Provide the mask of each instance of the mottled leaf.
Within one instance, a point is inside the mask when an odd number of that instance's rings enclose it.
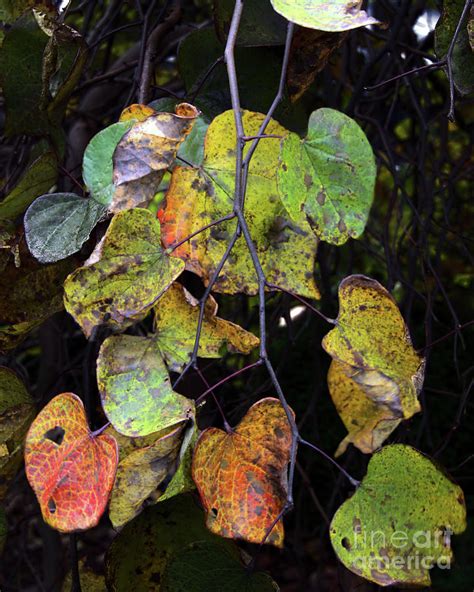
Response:
[[[270,528],[283,510],[287,495],[286,472],[291,448],[291,432],[285,412],[279,401],[271,398],[266,398],[254,404],[236,428],[228,433],[216,428],[209,428],[202,433],[195,448],[192,471],[194,480],[199,491],[207,516],[206,524],[211,531],[223,537],[241,539],[255,543],[262,543]],[[279,547],[283,546],[284,531],[281,519],[275,525],[265,542]]]
[[[216,541],[218,545],[223,545],[227,547],[230,543],[210,533],[205,527],[203,513],[191,496],[181,495],[158,505],[148,508],[134,520],[125,526],[114,540],[106,556],[106,580],[109,590],[116,592],[130,592],[130,582],[133,582],[133,588],[138,592],[160,592],[162,575],[170,558],[185,546],[195,541]]]
[[[309,120],[307,137],[302,140],[295,134],[289,134],[282,143],[278,173],[278,187],[281,199],[291,218],[300,225],[306,221],[318,237],[327,242],[339,245],[347,241],[349,237],[356,238],[361,235],[365,227],[373,199],[376,173],[375,161],[371,147],[364,133],[354,120],[339,112],[328,108],[322,108],[312,113]]]
[[[161,247],[160,226],[150,211],[139,208],[118,213],[112,220],[100,251],[99,260],[91,265],[79,268],[67,278],[64,286],[66,309],[81,326],[85,334],[89,336],[94,328],[103,324],[115,329],[123,329],[144,317],[163,293],[181,272],[184,266],[183,262],[166,254]]]
[[[166,487],[165,480],[175,472],[183,437],[184,423],[181,423],[149,446],[136,450],[130,454],[119,463],[115,482],[110,501],[109,514],[112,523],[115,528],[121,527],[131,520],[147,506],[156,503]]]
[[[106,587],[104,575],[97,573],[90,567],[86,564],[85,560],[80,560],[78,564],[79,577],[82,590],[85,592],[108,592]],[[69,571],[64,580],[61,590],[61,592],[70,592],[73,588],[72,574]]]
[[[387,438],[397,427],[401,421],[400,415],[392,410],[389,406],[371,399],[362,385],[358,383],[351,377],[361,371],[358,369],[333,359],[330,366],[327,379],[329,390],[337,411],[349,434],[342,440],[335,453],[336,458],[344,453],[347,447],[351,443],[364,453],[371,453],[380,447]]]
[[[96,525],[104,511],[114,482],[118,459],[118,451],[115,439],[107,434],[94,435],[89,429],[82,401],[73,393],[64,393],[52,399],[40,412],[29,429],[25,444],[25,464],[27,478],[38,499],[45,522],[62,533],[88,529]]]
[[[72,271],[77,263],[71,259],[50,265],[41,265],[29,255],[26,245],[21,241],[19,252],[20,266],[18,268],[13,257],[2,271],[2,280],[0,284],[0,350],[9,349],[16,346],[25,336],[53,314],[63,309],[63,283],[68,273]]]
[[[155,307],[155,326],[156,342],[169,368],[175,371],[180,371],[189,362],[189,358],[194,348],[195,336],[199,315],[199,303],[185,288],[175,283],[160,299]],[[259,339],[236,324],[217,317],[217,303],[211,295],[206,303],[205,313],[202,324],[202,330],[199,345],[198,356],[205,358],[220,358],[226,349],[232,352],[248,354],[259,345]]]
[[[429,568],[437,564],[446,569],[452,558],[450,540],[452,533],[460,533],[466,528],[466,510],[462,490],[440,471],[432,461],[413,448],[403,445],[391,445],[383,448],[370,459],[366,475],[354,495],[343,504],[335,514],[330,527],[331,542],[338,557],[347,568],[357,574],[382,586],[394,585],[423,587],[430,586]]]
[[[113,156],[115,195],[108,209],[114,212],[142,205],[146,206],[156,192],[159,184],[165,171],[173,165],[179,146],[190,131],[199,112],[193,105],[182,103],[176,106],[176,113],[158,113],[134,124],[118,143]]]
[[[172,556],[165,569],[160,592],[278,592],[279,588],[269,575],[248,569],[242,562],[236,549],[226,548],[211,542],[196,542],[180,550]]]
[[[278,166],[279,138],[268,138],[258,144],[249,169],[246,209],[253,214],[248,217],[249,228],[268,281],[300,295],[315,298],[319,297],[313,274],[316,251],[318,241],[307,224],[298,227],[288,219],[284,208],[278,196],[276,181],[276,170]],[[163,241],[167,247],[183,239],[213,221],[232,212],[235,177],[235,132],[233,112],[229,110],[213,120],[206,135],[204,164],[202,168],[178,167],[174,169],[164,209],[158,214],[162,223]],[[236,221],[232,220],[206,230],[172,252],[186,261],[186,267],[201,276],[206,283],[216,270],[236,226]],[[255,294],[257,290],[256,273],[243,235],[238,240],[225,267],[213,289],[218,292]],[[257,113],[243,112],[244,129],[247,135],[256,135],[265,116]],[[288,132],[273,120],[266,129],[266,133],[284,137]]]
[[[83,162],[83,179],[94,200],[103,205],[109,206],[112,201],[114,195],[115,189],[113,181],[113,154],[119,142],[127,131],[133,126],[136,120],[131,119],[113,124],[96,134],[89,143],[84,153]]]
[[[462,23],[454,48],[451,60],[452,74],[454,84],[459,93],[463,95],[469,94],[474,91],[474,55],[469,42],[468,23],[469,13]],[[452,40],[463,10],[465,5],[465,0],[452,0],[443,2],[443,8],[441,16],[436,26],[435,33],[435,50],[440,59],[445,58]]]
[[[92,199],[85,199],[71,193],[57,193],[44,195],[35,200],[26,212],[24,220],[25,233],[28,246],[32,255],[42,263],[54,262],[65,258],[78,251],[89,237],[92,230],[105,212],[106,208]]]
[[[237,37],[237,45],[242,46],[264,46],[281,45],[285,43],[287,24],[286,20],[284,19],[274,11],[269,0],[246,0],[243,9]],[[214,0],[214,22],[218,38],[222,43],[226,42],[227,36],[229,29],[235,4],[234,0]]]
[[[309,28],[332,32],[345,31],[369,25],[379,24],[377,20],[370,16],[363,10],[361,10],[362,0],[271,0],[273,6],[275,10],[287,19],[300,25]]]
[[[14,372],[4,367],[0,367],[0,500],[4,498],[10,482],[17,472],[22,462],[24,437],[35,414],[34,402],[22,382]]]
[[[0,203],[0,220],[13,220],[25,212],[28,207],[37,197],[51,189],[56,182],[58,171],[58,165],[56,157],[53,152],[46,152],[33,162],[25,172],[16,185]]]
[[[344,365],[339,367],[358,387],[358,396],[345,407],[344,415],[358,420],[358,429],[363,431],[365,437],[369,436],[370,427],[374,420],[374,413],[369,412],[369,404],[360,407],[360,388],[369,400],[381,407],[379,413],[386,419],[385,414],[390,410],[392,419],[407,419],[420,410],[418,395],[423,381],[424,369],[424,360],[413,348],[408,331],[396,303],[387,290],[374,280],[361,275],[353,275],[344,279],[339,286],[339,300],[340,308],[335,328],[324,337],[322,345],[334,360]],[[331,384],[331,394],[334,400],[342,400],[346,398],[346,389],[356,388],[345,381],[342,387],[337,381]],[[373,443],[377,445],[381,444],[382,431],[375,434]],[[351,439],[350,433],[349,438],[342,443],[339,449],[340,454]],[[341,393],[335,393],[338,386],[343,389]],[[354,441],[354,445],[360,445],[359,441]]]
[[[120,122],[125,121],[133,120],[134,123],[140,121],[140,122],[145,120],[149,117],[156,114],[155,109],[149,106],[141,104],[132,104],[124,109],[121,114],[119,120]]]
[[[98,384],[104,410],[110,422],[121,433],[132,437],[145,436],[174,425],[193,416],[195,403],[172,390],[169,374],[153,338],[124,335],[107,337],[100,350],[97,365]]]

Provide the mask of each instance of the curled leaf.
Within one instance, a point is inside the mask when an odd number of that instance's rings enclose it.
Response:
[[[184,265],[181,260],[167,255],[161,247],[160,226],[150,211],[139,208],[118,213],[113,219],[107,231],[101,250],[99,260],[90,265],[79,268],[68,277],[64,285],[64,300],[66,309],[81,326],[86,336],[90,336],[94,328],[102,324],[121,330],[144,317],[158,299],[182,271]]]
[[[52,399],[42,410],[31,425],[26,438],[25,449],[25,462],[27,478],[37,497],[45,522],[62,533],[88,529],[96,525],[104,511],[114,482],[118,459],[118,451],[115,439],[107,434],[94,435],[90,432],[82,402],[77,396],[71,393],[64,393]]]
[[[383,442],[382,436],[387,437],[392,430],[386,430],[387,424],[381,424],[382,431],[377,431],[377,420],[395,420],[407,419],[420,410],[418,395],[423,381],[424,369],[424,360],[413,348],[407,328],[394,299],[377,281],[361,275],[353,275],[344,279],[339,286],[339,298],[340,308],[335,328],[325,336],[322,343],[323,347],[338,364],[335,371],[339,374],[336,380],[333,373],[330,379],[331,394],[338,407],[344,399],[344,417],[357,422],[356,431],[363,436],[363,443],[350,435],[341,445],[337,452],[342,453],[349,440],[367,452],[368,439],[374,429],[372,444],[375,448]],[[362,392],[370,400],[361,405]],[[352,400],[348,400],[348,391],[356,395]],[[378,408],[377,414],[370,402],[374,403]]]
[[[379,24],[377,20],[370,16],[363,10],[361,10],[362,0],[310,0],[271,0],[273,6],[276,11],[290,21],[294,22],[304,27],[330,32],[345,31],[369,25]]]
[[[268,534],[266,542],[279,547],[283,545],[284,533],[282,521],[275,522],[285,505],[287,493],[286,473],[291,448],[291,432],[285,412],[279,401],[271,398],[266,398],[253,405],[236,428],[228,433],[216,428],[207,429],[201,435],[195,449],[193,463],[193,478],[198,488],[207,516],[206,524],[211,531],[224,537],[241,539],[260,544]],[[273,529],[267,534],[273,524]]]
[[[462,490],[438,469],[431,460],[413,448],[403,445],[391,445],[383,448],[372,456],[368,466],[367,473],[354,495],[339,508],[331,522],[330,531],[332,545],[338,557],[349,570],[381,586],[397,585],[402,586],[431,586],[429,571],[434,565],[449,567],[453,556],[450,541],[451,535],[463,532],[466,527],[466,509]]]
[[[188,361],[194,346],[196,329],[199,316],[199,302],[183,287],[175,283],[159,300],[155,307],[155,328],[156,342],[168,366],[174,371],[180,371]],[[225,349],[234,352],[249,354],[259,343],[259,339],[236,324],[217,317],[217,303],[212,296],[207,299],[199,345],[198,356],[205,358],[220,358]]]

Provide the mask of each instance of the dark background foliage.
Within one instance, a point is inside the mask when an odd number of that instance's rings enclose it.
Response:
[[[436,2],[417,0],[381,0],[372,3],[375,15],[389,27],[357,30],[350,34],[295,105],[286,98],[275,117],[290,129],[303,133],[309,113],[320,106],[336,108],[356,119],[363,127],[375,151],[379,171],[374,205],[364,237],[340,247],[321,245],[316,272],[322,293],[321,310],[330,316],[337,315],[337,286],[341,279],[350,273],[363,273],[377,279],[395,295],[417,348],[427,356],[426,380],[421,396],[423,412],[398,428],[389,441],[411,444],[441,462],[464,489],[471,518],[474,504],[474,409],[472,400],[474,332],[469,324],[473,282],[469,219],[473,212],[472,132],[474,125],[473,98],[457,97],[454,122],[448,121],[449,87],[446,73],[439,68],[404,77],[372,90],[367,88],[435,60],[433,28],[440,8]],[[64,121],[65,155],[57,190],[71,190],[80,180],[80,165],[85,146],[96,132],[116,120],[124,107],[139,99],[145,52],[150,35],[157,35],[154,81],[148,98],[185,97],[213,115],[230,107],[225,68],[220,61],[203,84],[202,74],[223,53],[206,34],[177,57],[180,45],[192,31],[213,24],[212,2],[204,0],[183,0],[179,16],[156,34],[172,3],[155,0],[74,0],[65,14],[65,22],[82,33],[91,49],[86,66],[71,98]],[[271,573],[284,592],[366,591],[379,589],[347,572],[333,555],[328,538],[328,520],[350,492],[342,476],[324,459],[305,449],[298,456],[294,511],[286,517],[287,543],[284,551],[264,547],[257,564]],[[328,395],[326,380],[329,358],[319,345],[328,328],[321,319],[282,293],[267,297],[270,353],[290,404],[294,408],[303,437],[332,453],[345,432]],[[95,381],[95,359],[104,334],[87,343],[70,316],[60,311],[0,360],[23,376],[40,409],[58,392],[74,391],[84,399],[94,428],[103,424]],[[10,532],[2,560],[0,586],[2,592],[59,590],[70,564],[69,540],[43,525],[38,506],[21,470],[10,489],[6,504]],[[266,112],[275,93],[283,47],[241,49],[237,63],[244,107]],[[255,369],[215,391],[230,423],[235,424],[254,401],[273,392],[264,370]],[[466,532],[453,540],[456,562],[450,571],[433,570],[433,591],[469,591],[474,584],[474,525],[471,519]],[[23,172],[39,138],[23,134],[0,139],[0,160],[4,195]],[[200,374],[189,373],[178,390],[195,398],[210,385],[236,370],[241,362],[230,356],[221,361],[200,361]],[[99,573],[103,566],[103,555],[114,535],[106,517],[97,528],[77,536],[78,556]],[[256,298],[220,297],[221,315],[257,332]],[[368,458],[350,446],[341,463],[358,479],[364,475]],[[220,417],[211,398],[202,414],[202,424],[220,425]],[[187,284],[197,296],[203,287],[189,275]],[[94,244],[92,239],[83,249],[84,257]],[[4,101],[0,102],[0,121],[4,120]]]

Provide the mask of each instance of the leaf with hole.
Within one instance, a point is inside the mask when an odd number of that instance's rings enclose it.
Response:
[[[303,27],[332,32],[345,31],[370,25],[378,24],[377,20],[369,15],[363,10],[361,10],[362,0],[310,0],[271,0],[273,6],[276,11],[287,19]]]
[[[159,300],[154,308],[155,316],[154,329],[157,344],[169,368],[174,371],[180,371],[188,363],[194,347],[195,337],[199,316],[199,302],[183,287],[175,283]],[[204,358],[219,358],[227,351],[248,354],[259,345],[259,339],[236,324],[218,317],[217,314],[218,304],[211,295],[206,301],[198,352],[198,356]]]
[[[51,527],[63,532],[70,532],[88,529],[96,525],[105,510],[114,481],[118,462],[118,451],[115,439],[107,434],[95,435],[90,431],[82,402],[77,396],[71,393],[64,393],[55,397],[43,408],[30,427],[25,441],[25,465],[27,478],[39,502],[43,518]]]
[[[365,438],[370,435],[370,425],[373,425],[374,412],[367,412],[371,402],[376,404],[385,421],[389,410],[393,420],[409,418],[420,410],[418,395],[422,385],[424,373],[424,360],[413,348],[407,328],[396,303],[388,291],[375,280],[361,275],[353,275],[344,279],[339,286],[339,300],[340,308],[335,328],[326,335],[322,342],[323,347],[339,365],[339,370],[343,370],[347,378],[358,385],[351,385],[346,381],[330,380],[331,394],[338,407],[339,399],[346,399],[346,389],[356,389],[357,395],[345,405],[344,415],[358,421],[357,431],[363,430]],[[341,454],[352,439],[351,432],[338,449]],[[364,406],[360,406],[362,391],[369,400]],[[379,431],[372,442],[378,445],[382,444]],[[358,441],[354,440],[353,444],[358,445]],[[336,392],[340,387],[343,392]]]
[[[299,225],[308,223],[317,237],[329,243],[339,245],[344,243],[350,238],[356,238],[361,235],[365,227],[373,200],[376,172],[374,156],[370,145],[364,133],[354,120],[333,109],[323,108],[312,113],[309,120],[307,137],[302,140],[295,134],[289,134],[282,142],[278,175],[278,188],[281,199],[292,220]]]
[[[194,480],[199,491],[207,516],[206,524],[211,531],[223,537],[241,539],[255,543],[262,543],[267,535],[265,542],[279,547],[283,546],[284,532],[282,520],[275,522],[284,509],[287,497],[287,480],[286,473],[289,461],[292,436],[288,420],[283,407],[277,399],[265,398],[254,404],[236,428],[228,432],[215,428],[209,428],[202,433],[195,448],[192,471]]]
[[[156,343],[152,337],[144,337],[125,335],[108,337],[102,345],[97,362],[98,385],[103,407],[108,419],[119,432],[130,437],[146,436],[177,424],[193,416],[195,403],[172,390],[169,374]]]
[[[24,223],[26,239],[30,251],[35,258],[42,263],[54,262],[65,258],[79,250],[88,239],[91,232],[105,212],[106,208],[92,199],[83,198],[71,193],[56,193],[43,195],[34,201],[25,214]]]
[[[143,319],[156,302],[183,270],[184,264],[180,259],[167,255],[161,245],[160,224],[149,210],[136,208],[118,213],[113,219],[107,231],[96,262],[79,268],[68,277],[64,285],[64,300],[66,309],[80,325],[86,336],[90,336],[95,327],[106,325],[116,330],[122,330],[139,320]]]
[[[338,510],[332,520],[330,527],[331,542],[338,557],[349,570],[381,586],[424,587],[430,585],[429,569],[435,565],[449,566],[452,560],[451,535],[463,532],[466,527],[466,509],[462,490],[454,483],[428,458],[415,449],[405,445],[389,445],[375,453],[369,463],[366,475],[355,493]]]
[[[318,239],[314,237],[308,224],[297,225],[289,219],[278,195],[276,176],[280,148],[279,139],[289,133],[272,119],[265,132],[279,137],[262,140],[255,151],[249,168],[246,211],[253,213],[247,217],[251,235],[268,281],[280,287],[303,296],[318,298],[319,294],[314,278],[314,268]],[[233,112],[227,111],[213,120],[206,133],[204,162],[202,168],[178,167],[174,169],[164,208],[159,213],[165,246],[170,246],[222,217],[232,213],[235,178],[235,150],[236,136]],[[230,220],[209,228],[177,248],[173,253],[186,261],[186,268],[200,275],[207,284],[215,272],[236,227],[236,220]],[[256,294],[258,288],[255,270],[245,240],[241,235],[232,251],[228,261],[213,288],[215,292]],[[258,113],[243,112],[244,133],[251,136],[257,134],[265,116]]]

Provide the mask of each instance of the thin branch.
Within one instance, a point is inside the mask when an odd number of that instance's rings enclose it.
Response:
[[[311,443],[301,438],[299,439],[300,443],[312,449],[316,452],[322,456],[336,467],[348,480],[353,486],[357,488],[360,484],[360,482],[354,478],[334,459],[328,454],[318,447]]]

